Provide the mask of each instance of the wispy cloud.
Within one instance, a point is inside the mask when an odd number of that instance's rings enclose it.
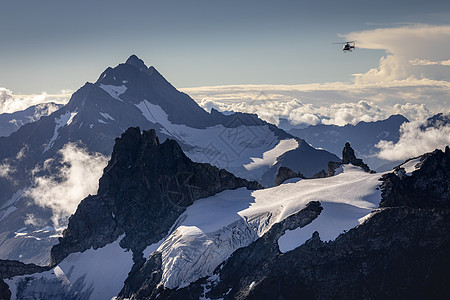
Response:
[[[84,149],[72,143],[68,143],[59,152],[62,157],[62,165],[57,172],[52,175],[40,176],[37,175],[39,171],[49,171],[54,163],[56,163],[56,159],[50,159],[45,162],[43,168],[34,170],[34,187],[28,190],[27,195],[33,198],[35,203],[43,207],[47,207],[51,209],[53,213],[52,221],[57,228],[65,223],[70,215],[74,213],[80,201],[90,194],[96,194],[98,187],[98,181],[102,174],[103,170],[107,163],[107,158],[99,153],[90,154]]]
[[[43,103],[53,102],[59,104],[66,104],[71,96],[71,90],[64,90],[59,94],[47,94],[45,91],[38,95],[14,95],[12,91],[2,87],[0,87],[0,113],[11,113],[23,110],[31,106]]]
[[[396,143],[382,140],[375,146],[380,149],[378,156],[380,158],[393,161],[398,160],[402,160],[413,157],[438,149],[443,149],[450,144],[450,124],[442,126],[423,128],[424,122],[411,122],[409,123],[404,123],[401,127],[400,131],[401,135],[399,141]]]
[[[15,170],[10,164],[3,161],[4,162],[0,163],[0,177],[2,177],[7,179],[11,179],[11,173],[12,175],[15,171]]]

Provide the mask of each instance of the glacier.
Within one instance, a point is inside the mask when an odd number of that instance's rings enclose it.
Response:
[[[211,276],[215,268],[228,258],[236,249],[247,246],[268,231],[273,225],[298,212],[312,201],[320,201],[324,209],[318,218],[305,227],[286,232],[279,240],[280,251],[285,252],[300,246],[311,237],[314,231],[318,231],[321,238],[326,241],[333,240],[340,234],[358,225],[360,219],[370,214],[377,208],[381,198],[381,193],[378,187],[381,174],[370,174],[355,166],[344,165],[341,173],[337,176],[319,179],[290,181],[277,187],[254,191],[243,188],[225,191],[214,196],[198,200],[179,217],[172,231],[156,251],[161,252],[163,273],[161,283],[167,288],[171,289],[184,287],[202,277]]]

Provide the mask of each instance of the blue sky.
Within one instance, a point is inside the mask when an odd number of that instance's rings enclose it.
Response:
[[[153,65],[177,87],[184,88],[215,85],[246,84],[288,84],[321,83],[338,81],[345,82],[352,80],[352,74],[365,72],[377,66],[386,50],[380,49],[360,49],[351,54],[343,54],[338,45],[331,43],[345,40],[340,35],[379,28],[393,27],[411,23],[443,25],[450,23],[450,1],[444,1],[221,1],[47,1],[3,1],[0,13],[0,86],[11,90],[16,94],[37,94],[43,91],[54,95],[64,89],[76,90],[87,81],[95,81],[100,73],[108,66],[114,66],[123,61],[134,52],[149,65]]]

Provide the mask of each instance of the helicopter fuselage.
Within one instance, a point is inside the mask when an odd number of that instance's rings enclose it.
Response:
[[[348,43],[343,46],[343,51],[350,51],[350,52],[356,47],[353,45],[351,45]]]

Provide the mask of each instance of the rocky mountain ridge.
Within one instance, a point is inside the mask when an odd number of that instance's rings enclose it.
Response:
[[[450,180],[448,176],[450,152],[448,146],[444,152],[438,150],[423,156],[421,167],[398,181],[392,179],[399,176],[389,172],[383,176],[381,209],[377,210],[364,223],[339,236],[335,241],[324,243],[316,231],[306,243],[291,251],[282,254],[278,248],[278,238],[283,232],[283,222],[273,228],[262,237],[248,246],[235,251],[232,256],[215,270],[214,275],[200,280],[183,289],[173,290],[158,290],[159,296],[145,284],[138,288],[134,287],[135,292],[130,294],[130,288],[122,291],[123,298],[138,299],[155,299],[161,296],[167,299],[181,299],[201,297],[215,299],[259,299],[263,298],[280,299],[296,299],[300,296],[312,299],[331,299],[430,298],[446,298],[450,293],[449,286],[450,260],[447,254],[450,249],[450,199],[444,191],[448,190]],[[440,195],[435,202],[433,193],[427,198],[415,198],[418,202],[408,200],[408,195],[416,193],[420,196],[432,191],[437,186],[441,187],[436,193]],[[412,184],[405,178],[411,178],[414,187],[406,196],[399,192]],[[437,167],[437,174],[429,171]]]
[[[208,197],[224,190],[245,187],[252,189],[262,188],[257,182],[249,182],[208,164],[192,162],[184,153],[175,141],[169,139],[161,144],[154,130],[140,132],[140,128],[129,128],[116,142],[111,158],[100,181],[98,194],[84,199],[80,204],[75,214],[70,217],[68,226],[58,244],[52,248],[52,266],[58,263],[71,253],[84,251],[92,247],[96,249],[114,241],[121,235],[126,234],[120,243],[123,248],[131,249],[137,258],[147,246],[156,242],[165,236],[180,214],[197,199]]]
[[[262,182],[262,177],[268,177],[271,187],[274,182],[277,168],[282,165],[307,173],[314,173],[326,167],[329,160],[336,156],[326,151],[314,149],[301,139],[294,137],[273,125],[261,120],[255,115],[240,113],[226,116],[218,111],[208,113],[186,94],[179,91],[158,72],[155,67],[147,67],[143,61],[133,54],[126,62],[105,70],[94,83],[87,83],[73,94],[68,104],[35,122],[26,124],[7,137],[0,137],[0,163],[6,176],[0,176],[0,258],[16,259],[43,264],[48,263],[47,250],[57,242],[58,228],[67,224],[68,213],[64,215],[55,226],[51,220],[53,211],[44,204],[50,201],[36,201],[29,192],[35,188],[41,179],[52,179],[56,182],[64,182],[64,176],[61,172],[72,165],[70,161],[64,161],[66,147],[71,144],[89,157],[108,156],[112,153],[115,138],[120,136],[127,128],[137,126],[145,130],[154,129],[161,141],[168,139],[175,140],[191,160],[216,166],[220,169],[225,169],[239,177]],[[287,152],[299,159],[286,160],[280,157]],[[65,197],[56,195],[50,202],[57,202]],[[86,197],[87,192],[78,198]],[[276,162],[276,167],[271,167]]]

